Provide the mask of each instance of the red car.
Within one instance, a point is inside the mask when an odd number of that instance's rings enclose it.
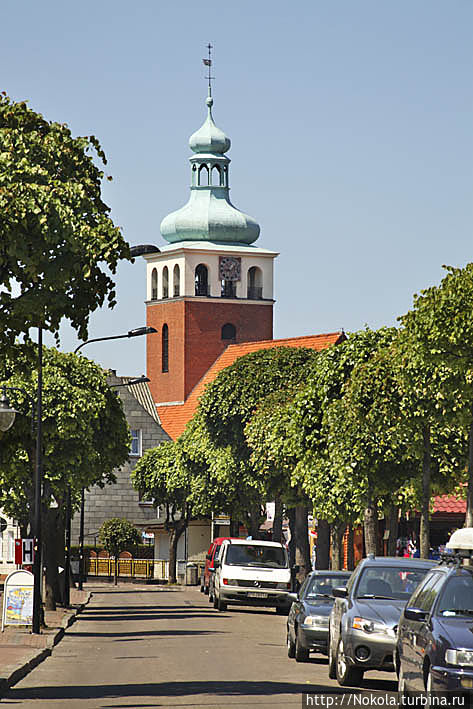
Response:
[[[233,537],[217,537],[212,541],[207,553],[206,558],[205,567],[201,577],[201,582],[200,591],[207,595],[209,594],[211,574],[214,572],[214,561],[218,556],[219,551],[223,541],[230,539],[238,539]]]

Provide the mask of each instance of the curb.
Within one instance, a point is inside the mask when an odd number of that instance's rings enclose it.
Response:
[[[74,622],[79,614],[89,602],[93,594],[90,591],[86,600],[82,603],[78,605],[76,609],[68,614],[62,619],[61,626],[56,633],[50,635],[47,640],[47,647],[38,651],[32,651],[32,655],[24,662],[15,668],[7,669],[7,674],[3,676],[0,675],[0,697],[11,687],[26,676],[32,670],[44,660],[52,654],[53,649],[60,641],[64,636],[65,632]]]

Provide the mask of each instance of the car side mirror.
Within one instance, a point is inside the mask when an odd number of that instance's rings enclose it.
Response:
[[[346,587],[336,587],[332,589],[332,595],[336,598],[346,598],[348,594]]]
[[[425,621],[427,619],[428,613],[427,611],[417,608],[411,607],[407,607],[404,611],[404,615],[405,619],[410,620],[421,622]]]
[[[292,601],[293,602],[297,602],[299,599],[299,595],[296,593],[292,592],[287,594],[288,599]]]

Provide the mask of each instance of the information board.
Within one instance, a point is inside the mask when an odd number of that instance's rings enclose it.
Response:
[[[33,607],[34,579],[33,574],[25,570],[18,570],[10,573],[7,577],[4,584],[4,592],[2,622],[2,633],[6,625],[32,625]]]

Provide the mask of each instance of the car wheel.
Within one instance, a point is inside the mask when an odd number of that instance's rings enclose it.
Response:
[[[309,650],[301,645],[299,634],[296,630],[295,654],[295,658],[297,662],[307,662],[309,659]]]
[[[213,604],[213,606],[216,610],[218,607],[218,600],[214,593],[212,600]]]
[[[291,638],[289,628],[287,631],[287,651],[288,657],[292,659],[295,658],[295,645]]]
[[[218,600],[217,598],[217,609],[220,611],[226,611],[227,609],[227,603],[223,601],[219,598]]]
[[[328,674],[330,679],[336,679],[336,659],[335,654],[333,650],[332,643],[330,636],[329,635],[328,642]]]
[[[336,674],[338,683],[342,686],[359,686],[363,678],[363,670],[357,667],[349,666],[344,651],[343,641],[341,637],[337,646],[336,661]]]
[[[209,595],[209,587],[204,584],[204,586],[203,591],[204,595]]]
[[[426,669],[425,684],[426,692],[431,693],[433,690],[433,686],[432,688],[433,683],[431,670],[430,665],[427,665]]]

